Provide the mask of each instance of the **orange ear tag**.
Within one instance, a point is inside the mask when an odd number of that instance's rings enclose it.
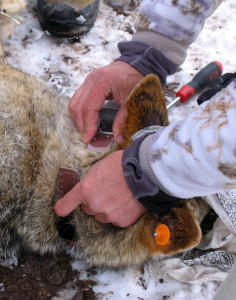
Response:
[[[162,224],[158,226],[157,227],[154,234],[156,242],[160,245],[163,246],[167,244],[170,238],[170,232],[169,227],[164,224]]]

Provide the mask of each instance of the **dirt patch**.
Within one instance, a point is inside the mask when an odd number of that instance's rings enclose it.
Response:
[[[59,296],[59,292],[65,289],[75,290],[75,294],[72,299],[83,300],[91,300],[95,299],[95,294],[92,289],[92,286],[96,285],[96,282],[91,280],[79,280],[79,275],[76,271],[72,270],[71,263],[71,257],[66,254],[61,254],[56,257],[46,257],[42,258],[32,254],[24,254],[19,257],[17,266],[13,266],[12,268],[0,266],[0,299],[19,300],[38,299],[36,300],[50,299],[55,296]]]

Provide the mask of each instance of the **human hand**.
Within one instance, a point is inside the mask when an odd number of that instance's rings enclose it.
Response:
[[[75,187],[56,203],[54,209],[57,214],[62,217],[69,215],[77,206],[81,205],[82,210],[89,215],[93,215],[96,220],[102,223],[111,223],[116,226],[122,227],[126,227],[134,223],[140,216],[144,214],[147,210],[142,204],[135,199],[125,180],[122,165],[122,158],[123,150],[114,152],[109,155],[92,166],[86,175]]]
[[[68,107],[73,121],[79,132],[83,133],[84,135],[83,139],[85,143],[89,143],[97,132],[97,126],[99,119],[99,113],[106,99],[114,99],[120,107],[113,124],[113,128],[114,140],[120,144],[122,141],[122,131],[125,119],[126,111],[126,103],[128,96],[134,87],[144,76],[138,71],[127,63],[122,61],[118,61],[112,63],[109,65],[96,70],[89,74],[82,85],[75,93],[70,102]]]

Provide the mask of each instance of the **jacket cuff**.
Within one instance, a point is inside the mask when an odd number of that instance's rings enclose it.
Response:
[[[165,55],[165,57],[178,66],[182,64],[185,60],[186,59],[188,46],[158,33],[151,31],[136,31],[132,37],[132,41],[141,42],[145,43],[154,48]]]
[[[128,185],[136,199],[146,207],[150,211],[159,214],[163,214],[167,212],[169,208],[175,205],[180,199],[175,197],[170,196],[161,191],[158,187],[148,176],[141,168],[139,160],[139,150],[140,146],[144,140],[155,132],[144,134],[144,135],[134,140],[132,144],[124,150],[122,160],[122,164],[125,178]]]
[[[124,61],[129,64],[136,69],[145,76],[148,74],[156,74],[159,78],[163,87],[166,83],[166,78],[167,76],[175,73],[177,69],[177,65],[175,64],[167,58],[160,52],[154,47],[148,45],[142,42],[136,41],[131,41],[129,42],[119,42],[118,46],[121,56],[115,61]]]

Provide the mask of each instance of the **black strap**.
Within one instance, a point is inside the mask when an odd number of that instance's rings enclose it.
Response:
[[[213,81],[206,91],[199,96],[197,100],[197,102],[199,105],[206,101],[207,101],[223,89],[227,87],[235,78],[236,80],[236,72],[234,73],[227,73],[222,76],[219,78]]]

